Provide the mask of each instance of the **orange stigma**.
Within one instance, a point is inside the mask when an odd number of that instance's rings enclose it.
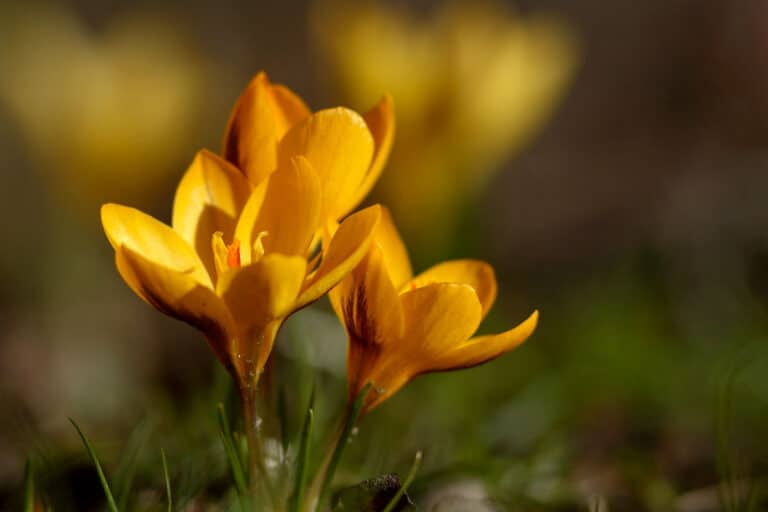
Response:
[[[241,265],[240,248],[240,241],[236,239],[229,245],[227,249],[227,263],[230,268],[233,269],[239,268]]]

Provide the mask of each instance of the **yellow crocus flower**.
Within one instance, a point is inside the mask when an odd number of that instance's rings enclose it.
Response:
[[[394,121],[391,101],[387,95],[365,116],[341,107],[311,113],[302,100],[284,86],[271,83],[264,72],[257,74],[236,103],[225,133],[224,154],[228,161],[205,150],[199,153],[177,187],[171,228],[135,209],[108,203],[102,209],[102,223],[115,252],[118,269],[131,288],[155,308],[200,329],[223,364],[230,370],[241,386],[254,384],[266,362],[276,335],[286,316],[322,296],[362,259],[379,216],[378,205],[349,216],[319,261],[310,257],[321,227],[346,215],[368,193],[382,169],[392,143]]]
[[[302,155],[313,165],[322,183],[322,219],[335,220],[350,212],[368,193],[380,175],[390,151],[394,134],[394,118],[391,98],[386,94],[376,106],[363,116],[349,109],[340,107],[311,112],[302,100],[285,86],[271,83],[264,72],[256,75],[236,103],[225,132],[224,156],[244,172],[253,185],[260,183],[276,169],[287,164],[294,155]]]
[[[319,263],[309,259],[320,220],[323,194],[319,174],[307,158],[296,156],[254,188],[239,170],[218,156],[204,150],[195,157],[176,190],[171,227],[135,209],[115,204],[104,204],[101,213],[103,227],[114,250],[117,268],[124,280],[140,297],[163,313],[183,321],[201,330],[214,352],[243,389],[254,387],[271,351],[277,331],[287,316],[323,295],[346,275],[364,256],[380,216],[380,208],[376,205],[349,216],[341,224]]]
[[[335,311],[345,326],[349,338],[348,359],[348,383],[350,400],[354,399],[368,383],[373,384],[362,410],[369,411],[394,394],[410,380],[423,373],[465,368],[481,364],[513,349],[529,337],[537,326],[538,316],[537,310],[516,327],[500,334],[471,338],[496,299],[497,285],[493,268],[485,262],[469,259],[449,261],[437,265],[414,277],[407,252],[387,211],[382,209],[382,215],[374,236],[374,240],[361,262],[329,295]]]

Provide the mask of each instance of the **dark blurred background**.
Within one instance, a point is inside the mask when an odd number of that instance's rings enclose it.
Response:
[[[192,496],[211,493],[208,483],[225,474],[212,410],[222,379],[201,336],[146,307],[121,283],[99,223],[98,207],[107,200],[131,204],[168,221],[175,184],[200,146],[218,151],[230,107],[253,74],[261,69],[302,96],[313,109],[343,104],[365,112],[385,90],[394,95],[398,127],[392,159],[372,199],[391,205],[418,270],[451,257],[481,257],[496,266],[500,298],[482,330],[492,332],[511,327],[535,307],[541,310],[540,329],[522,348],[481,368],[420,378],[364,421],[344,477],[351,482],[389,471],[402,471],[416,449],[425,450],[425,467],[414,491],[430,504],[453,492],[488,510],[585,510],[592,496],[603,496],[614,510],[732,510],[759,488],[766,466],[768,246],[768,6],[760,0],[585,1],[543,0],[476,5],[402,1],[364,7],[336,2],[98,2],[38,3],[0,2],[0,147],[2,151],[0,296],[0,492],[11,504],[19,488],[26,454],[39,453],[76,486],[91,477],[71,476],[86,460],[66,417],[77,418],[101,448],[108,467],[116,462],[141,420],[154,423],[143,486],[151,489],[156,445],[168,445],[175,481]],[[285,365],[305,360],[326,383],[328,416],[343,400],[344,337],[323,303],[291,319],[278,356]]]

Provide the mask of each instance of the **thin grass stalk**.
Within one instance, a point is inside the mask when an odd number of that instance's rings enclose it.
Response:
[[[327,469],[321,468],[318,474],[321,482],[317,496],[317,502],[314,511],[319,512],[329,493],[334,475],[348,442],[351,432],[355,426],[366,397],[372,386],[369,382],[358,395],[351,407],[347,408],[340,433],[331,445],[333,447],[327,465]]]
[[[167,506],[167,512],[173,512],[173,503],[171,487],[170,479],[169,474],[166,457],[164,450],[161,447],[160,451],[164,477],[166,494]]]
[[[103,470],[96,454],[90,442],[78,425],[71,417],[69,419],[79,435],[94,465],[104,492],[106,496],[109,509],[112,512],[119,512],[118,508]]]
[[[422,452],[418,451],[415,456],[414,460],[405,480],[398,491],[392,498],[382,512],[393,512],[400,501],[413,481],[421,463],[422,457]]]
[[[31,458],[28,457],[25,464],[24,483],[24,512],[34,512],[35,506],[35,495],[34,470]]]

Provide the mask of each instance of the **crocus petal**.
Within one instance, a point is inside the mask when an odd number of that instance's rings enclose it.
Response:
[[[482,318],[482,310],[475,291],[471,286],[462,284],[434,283],[405,293],[400,296],[405,317],[405,339],[396,349],[402,353],[401,364],[413,367],[413,375],[430,369],[443,353],[466,342],[476,330]]]
[[[198,256],[189,244],[173,229],[150,216],[136,209],[115,204],[104,204],[101,209],[101,217],[104,230],[112,246],[116,249],[124,247],[140,255],[149,261],[176,271],[185,273],[196,282],[208,288],[212,288],[210,277]]]
[[[301,123],[294,127],[285,135],[278,148],[278,163],[281,168],[289,164],[291,159],[296,156],[305,156],[319,175],[322,186],[323,219],[338,219],[352,209],[355,203],[357,190],[363,181],[372,161],[374,149],[374,141],[364,119],[355,112],[345,108],[338,107],[317,112]]]
[[[293,159],[286,168],[280,168],[270,176],[266,195],[254,231],[267,233],[263,240],[264,248],[267,253],[275,252],[287,255],[298,255],[305,256],[320,224],[321,192],[320,180],[308,160],[300,156]]]
[[[391,151],[395,130],[394,106],[391,96],[386,94],[376,106],[364,115],[364,119],[373,137],[375,149],[371,165],[363,181],[357,190],[355,198],[352,202],[352,208],[361,202],[371,190],[380,176]]]
[[[247,201],[252,187],[239,170],[221,158],[206,150],[202,150],[197,155],[180,182],[175,195],[172,219],[172,226],[190,246],[194,248],[211,276],[215,276],[214,258],[210,248],[212,234],[218,231],[222,232],[225,239],[229,240],[233,235],[237,217]]]
[[[217,356],[228,369],[232,370],[232,363],[229,359],[229,345],[233,337],[234,331],[231,318],[223,302],[209,287],[201,285],[190,273],[167,267],[152,261],[124,245],[116,248],[116,265],[119,272],[129,286],[145,301],[163,313],[189,324],[203,332]]]
[[[484,317],[495,301],[497,290],[497,284],[494,269],[487,263],[482,261],[469,259],[463,259],[444,262],[436,265],[415,277],[410,284],[406,284],[404,288],[408,290],[408,286],[416,287],[431,283],[455,283],[469,285],[474,289],[482,306],[482,313]]]
[[[272,172],[277,168],[277,144],[287,131],[293,126],[309,116],[310,111],[300,98],[283,86],[271,84],[266,74],[262,72],[256,75],[236,103],[225,131],[224,146],[224,157],[244,171],[252,184],[259,184]]]
[[[407,250],[396,228],[388,209],[382,206],[382,216],[376,231],[375,239],[378,246],[382,249],[383,257],[393,284],[398,289],[412,277],[412,269]]]
[[[305,276],[306,262],[302,257],[273,254],[265,255],[255,263],[231,271],[220,277],[217,286],[217,293],[223,298],[244,338],[248,338],[273,320],[282,318],[291,312]]]
[[[323,255],[323,259],[317,270],[306,284],[298,300],[297,309],[318,299],[336,285],[350,272],[357,266],[365,255],[373,239],[376,227],[381,217],[381,206],[374,205],[349,216],[343,221],[335,233]]]
[[[348,383],[350,394],[349,400],[353,400],[362,390],[370,382],[372,386],[365,400],[361,413],[366,414],[396,393],[412,379],[414,375],[409,367],[399,364],[393,358],[389,361],[380,359],[371,361],[368,372],[364,372],[354,381]],[[350,345],[350,351],[354,350]]]
[[[538,311],[534,311],[527,319],[514,328],[501,334],[476,337],[447,351],[437,360],[429,371],[447,370],[470,367],[481,364],[512,350],[529,338],[537,326],[538,318]]]
[[[241,213],[236,225],[233,240],[238,240],[241,245],[241,264],[244,266],[251,263],[252,244],[258,239],[259,233],[256,229],[256,224],[264,203],[269,182],[270,181],[266,180],[253,189]]]
[[[373,244],[359,265],[329,293],[336,309],[351,338],[359,340],[367,344],[382,344],[399,339],[403,331],[403,314],[398,294],[392,283],[385,265],[381,249]]]

